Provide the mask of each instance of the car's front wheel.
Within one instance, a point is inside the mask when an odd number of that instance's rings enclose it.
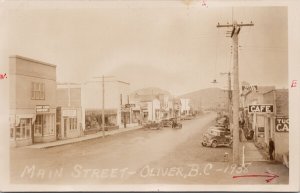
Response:
[[[213,141],[211,145],[211,147],[216,148],[217,146],[217,141]]]

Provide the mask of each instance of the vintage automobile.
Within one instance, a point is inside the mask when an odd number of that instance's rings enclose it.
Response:
[[[230,135],[231,134],[230,129],[228,129],[223,126],[217,125],[216,125],[209,127],[207,130],[207,132],[210,132],[210,130],[217,130],[225,132],[225,135]]]
[[[171,127],[173,122],[172,119],[172,118],[168,119],[163,119],[161,122],[162,126],[165,127]]]
[[[148,129],[157,129],[157,130],[162,128],[163,127],[161,122],[149,121],[150,122],[143,123],[143,128]]]
[[[204,146],[210,146],[214,148],[215,148],[218,146],[227,146],[231,147],[232,145],[232,136],[227,134],[227,132],[221,130],[215,129],[209,129],[208,132],[203,135],[203,139],[202,144]]]
[[[179,118],[173,118],[171,119],[172,121],[172,128],[179,129],[183,128],[182,127],[182,123],[180,123]]]
[[[226,129],[230,128],[229,127],[229,121],[228,117],[223,117],[221,118],[216,120],[216,122],[215,126],[227,128]]]

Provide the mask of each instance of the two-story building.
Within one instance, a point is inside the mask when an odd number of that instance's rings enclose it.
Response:
[[[277,89],[264,93],[264,102],[270,104],[274,104],[274,114],[267,115],[266,114],[264,118],[265,138],[266,147],[268,147],[268,139],[271,138],[273,139],[275,146],[275,159],[279,161],[283,161],[283,156],[289,154],[289,114],[288,89]]]
[[[16,55],[9,58],[10,89],[9,91],[10,97],[10,112],[11,146],[23,146],[43,142],[48,142],[56,140],[56,67],[55,65],[32,59]]]
[[[288,89],[277,89],[274,87],[263,86],[259,86],[254,90],[250,90],[242,94],[242,104],[244,108],[244,116],[246,124],[245,131],[246,136],[250,129],[251,130],[254,131],[254,135],[253,142],[265,149],[267,152],[270,137],[274,141],[275,145],[275,159],[279,161],[283,161],[283,155],[288,154],[289,150],[289,114],[288,105],[289,107],[288,98]]]

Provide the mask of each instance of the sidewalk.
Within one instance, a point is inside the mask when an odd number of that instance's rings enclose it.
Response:
[[[49,148],[64,145],[80,142],[87,140],[103,137],[102,131],[99,132],[94,134],[86,135],[80,137],[68,139],[60,140],[47,143],[40,143],[27,146],[23,147],[26,148],[31,148],[36,149]],[[105,136],[108,136],[117,134],[129,131],[140,129],[143,127],[141,126],[135,126],[137,127],[126,128],[122,128],[109,131],[105,131]]]
[[[262,154],[261,150],[256,147],[254,143],[255,142],[243,142],[242,141],[241,146],[240,150],[242,154],[242,147],[245,146],[245,162],[254,161],[268,161],[267,157]]]

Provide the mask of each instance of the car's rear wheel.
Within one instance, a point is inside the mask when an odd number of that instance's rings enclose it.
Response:
[[[211,145],[214,149],[215,148],[217,147],[217,141],[213,141]]]

